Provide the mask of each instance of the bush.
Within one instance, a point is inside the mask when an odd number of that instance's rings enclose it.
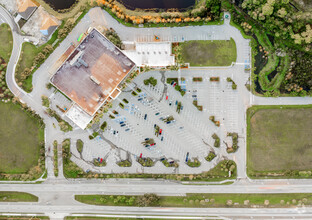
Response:
[[[41,97],[42,101],[42,105],[45,107],[49,108],[50,104],[49,98],[46,96],[42,95]]]
[[[102,167],[106,166],[106,161],[104,160],[103,159],[101,163],[98,159],[94,158],[93,161],[93,165],[97,167]]]
[[[206,160],[210,162],[211,161],[216,157],[216,154],[214,152],[210,151],[207,157],[205,157]]]
[[[202,77],[193,77],[193,82],[202,82],[203,81]]]
[[[216,141],[214,143],[214,147],[220,147],[220,139],[216,133],[215,132],[212,136],[212,138]]]
[[[138,158],[137,161],[139,163],[143,166],[146,167],[150,167],[154,166],[154,162],[151,158],[147,157],[149,158]]]
[[[144,194],[143,196],[139,196],[137,199],[137,205],[142,207],[145,206],[145,207],[148,206],[154,206],[158,204],[160,199],[160,197],[155,194],[151,193],[152,194]]]
[[[215,82],[219,82],[220,80],[220,78],[218,77],[210,77],[210,81]]]
[[[228,133],[227,136],[231,136],[232,138],[232,147],[228,147],[227,150],[228,153],[233,153],[237,151],[238,147],[238,133],[232,132],[234,133]]]
[[[169,163],[167,159],[166,159],[161,162],[167,167],[177,167],[175,168],[179,167],[179,165],[175,160],[173,163]]]
[[[100,127],[103,132],[107,126],[107,122],[105,120]]]
[[[121,167],[131,167],[132,165],[132,163],[128,160],[124,160],[117,162],[117,165]]]
[[[149,78],[144,80],[144,84],[147,85],[151,84],[152,86],[156,86],[157,84],[157,79],[153,78],[155,77],[151,77]]]
[[[199,167],[201,164],[199,160],[197,159],[199,158],[194,158],[194,161],[188,160],[187,165],[191,167]]]

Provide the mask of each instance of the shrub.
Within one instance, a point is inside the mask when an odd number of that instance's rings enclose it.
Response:
[[[194,158],[194,161],[188,160],[187,165],[191,167],[199,167],[201,164],[199,160],[197,159],[199,158]]]
[[[42,95],[41,97],[42,101],[42,105],[48,108],[49,108],[50,104],[49,98],[46,96]]]
[[[179,165],[175,160],[173,163],[169,163],[167,159],[166,159],[161,162],[167,167],[177,167],[175,168],[179,167]]]
[[[138,158],[137,161],[139,163],[143,166],[146,167],[150,167],[154,166],[154,162],[151,158],[147,157],[149,158]]]
[[[156,86],[157,84],[157,79],[153,78],[155,77],[151,77],[149,78],[144,80],[144,84],[147,85],[151,84],[152,86]]]
[[[121,167],[131,167],[132,165],[132,163],[128,160],[124,160],[117,162],[117,165]]]
[[[142,207],[145,206],[145,207],[148,206],[157,205],[159,203],[160,197],[155,194],[151,193],[152,194],[144,194],[143,196],[139,196],[137,199],[137,205]]]
[[[228,147],[227,150],[228,153],[232,153],[237,151],[238,147],[238,133],[232,132],[234,133],[228,133],[227,136],[231,136],[232,138],[232,147]]]
[[[215,132],[212,136],[212,138],[216,141],[214,143],[214,147],[220,147],[220,139],[216,133]]]
[[[214,152],[210,151],[207,157],[205,157],[206,160],[210,162],[211,161],[216,157],[216,154]]]
[[[107,126],[107,122],[105,120],[100,127],[102,131],[103,130],[104,131]]]
[[[103,159],[101,163],[98,159],[94,158],[93,161],[93,165],[97,167],[102,167],[106,166],[106,161],[104,160]]]
[[[218,77],[210,77],[210,81],[215,82],[219,82],[220,80],[220,78]]]
[[[202,77],[193,77],[193,82],[202,82],[203,81]]]

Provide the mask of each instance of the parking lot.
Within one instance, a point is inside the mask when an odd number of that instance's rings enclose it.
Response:
[[[103,133],[99,128],[100,135],[92,140],[84,138],[85,145],[82,153],[83,161],[79,161],[79,154],[74,149],[73,154],[77,156],[74,161],[83,168],[105,173],[114,172],[121,172],[136,173],[140,172],[151,173],[199,173],[211,169],[223,158],[233,159],[237,153],[231,154],[226,153],[226,146],[232,144],[231,138],[227,136],[227,132],[237,132],[240,136],[244,136],[244,124],[239,121],[244,117],[243,100],[240,95],[239,89],[233,90],[230,82],[226,82],[227,77],[232,77],[235,82],[237,76],[233,75],[235,68],[219,69],[191,70],[181,71],[181,77],[185,79],[186,94],[182,96],[172,85],[160,82],[162,74],[158,71],[153,71],[141,74],[123,90],[117,99],[112,102],[113,105],[100,121],[100,126],[104,121],[108,123]],[[151,167],[143,167],[137,161],[139,157],[152,159],[155,164]],[[152,76],[157,79],[158,84],[154,87],[150,85],[146,86],[143,81]],[[97,158],[103,158],[107,164],[102,167],[94,167],[92,161]],[[202,164],[198,167],[191,167],[186,163],[186,159],[191,160],[198,159]],[[220,138],[222,145],[218,148],[214,147],[214,140],[212,136],[215,132]],[[126,159],[133,164],[129,167],[121,167],[116,164]],[[211,162],[204,160],[211,150],[217,155]],[[177,72],[171,71],[165,73],[166,78],[174,78],[178,76]],[[179,167],[166,167],[161,160],[179,164]],[[220,127],[216,126],[208,117],[214,116],[216,121],[220,121]],[[209,77],[220,77],[220,82],[211,82]],[[193,82],[193,77],[202,77],[202,82]],[[201,112],[193,104],[194,99],[202,108]],[[182,106],[178,113],[178,105]],[[169,117],[171,122],[166,122]],[[93,132],[89,129],[89,134]]]

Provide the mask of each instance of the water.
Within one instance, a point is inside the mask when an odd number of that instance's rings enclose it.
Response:
[[[67,9],[71,7],[76,1],[77,0],[43,0],[47,3],[54,9],[57,10]]]
[[[137,8],[142,9],[155,9],[153,8],[160,9],[167,9],[174,8],[181,9],[185,9],[194,5],[195,4],[195,0],[117,0],[121,3],[125,5],[128,9],[132,9],[133,10]]]

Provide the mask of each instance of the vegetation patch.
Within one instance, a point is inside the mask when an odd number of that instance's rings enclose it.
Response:
[[[202,82],[203,80],[203,78],[201,77],[193,77],[193,82]]]
[[[82,153],[84,144],[82,140],[80,139],[78,139],[76,143],[76,147],[78,152],[81,154]]]
[[[11,29],[9,25],[5,23],[2,23],[0,26],[0,40],[1,38],[0,45],[0,57],[2,57],[6,63],[8,63],[10,58],[13,47],[13,38]]]
[[[231,82],[232,84],[232,89],[235,90],[237,89],[237,84],[229,77],[227,77],[227,82]]]
[[[228,41],[221,40],[211,41],[187,41],[180,44],[182,48],[181,53],[182,51],[182,58],[185,63],[190,63],[191,66],[231,66],[232,62],[236,62],[237,54],[235,41],[232,38]]]
[[[208,155],[206,156],[208,157],[205,157],[206,160],[210,162],[211,161],[216,157],[216,154],[212,151],[210,151]]]
[[[255,106],[247,110],[247,172],[250,177],[259,178],[263,177],[278,178],[311,178],[312,165],[310,159],[312,155],[310,144],[312,140],[310,131],[312,120],[312,106]]]
[[[107,126],[107,122],[105,120],[100,127],[103,132]]]
[[[228,133],[227,136],[231,136],[232,138],[232,146],[227,146],[227,152],[229,153],[233,153],[237,151],[238,147],[238,133],[232,132],[234,133]]]
[[[179,167],[179,164],[175,161],[173,161],[173,160],[169,162],[168,159],[164,159],[163,161],[162,159],[162,163],[167,167],[177,167],[175,168]]]
[[[106,161],[102,159],[98,158],[94,158],[93,161],[93,165],[97,167],[103,167],[107,165]]]
[[[50,117],[54,117],[58,122],[58,124],[60,128],[60,130],[64,132],[68,132],[73,130],[72,126],[66,121],[61,118],[56,112],[57,111],[55,111],[50,108],[49,107],[46,111],[49,115]]]
[[[204,110],[203,109],[203,106],[202,105],[198,105],[198,101],[197,100],[193,100],[193,105],[200,111]]]
[[[132,163],[128,160],[122,160],[118,162],[117,161],[117,165],[121,167],[131,167],[132,165]]]
[[[27,193],[23,192],[19,192],[5,191],[0,191],[0,202],[38,202],[38,197],[32,194]]]
[[[44,170],[44,124],[41,118],[33,113],[22,109],[27,109],[26,106],[22,107],[17,104],[0,102],[0,142],[3,144],[0,144],[0,179],[19,180],[27,180],[39,178]]]
[[[42,105],[45,107],[49,108],[50,104],[49,98],[46,96],[42,95],[41,97],[42,101]]]
[[[155,162],[150,158],[148,157],[146,158],[138,158],[137,161],[139,163],[144,167],[150,167],[154,166]]]
[[[161,196],[146,194],[142,196],[132,195],[127,196],[121,195],[75,195],[75,199],[80,202],[92,205],[115,206],[141,206],[164,207],[175,207],[220,208],[252,208],[256,206],[260,208],[286,208],[308,206],[312,205],[312,194],[308,193],[285,193],[267,194],[233,193],[219,193],[189,194],[189,193],[184,196]]]
[[[75,178],[79,177],[84,174],[84,171],[73,162],[70,159],[72,155],[70,150],[70,146],[71,144],[70,139],[65,139],[62,143],[62,153],[63,165],[63,169],[64,177],[67,178]]]
[[[151,77],[149,78],[144,80],[144,85],[148,85],[151,84],[152,86],[156,86],[157,84],[157,79],[153,78],[155,77]]]
[[[58,176],[58,171],[59,173],[58,166],[58,150],[57,148],[58,144],[56,140],[53,142],[53,149],[54,159],[53,157],[54,165],[54,174],[57,178]]]
[[[220,147],[220,140],[219,136],[215,133],[212,135],[212,137],[214,140],[214,147]]]
[[[216,121],[215,118],[215,116],[210,116],[209,119],[211,121],[218,127],[220,126],[220,121]]]
[[[195,158],[192,160],[189,159],[187,162],[187,165],[191,167],[198,167],[202,164],[201,163],[198,159],[199,158]]]

